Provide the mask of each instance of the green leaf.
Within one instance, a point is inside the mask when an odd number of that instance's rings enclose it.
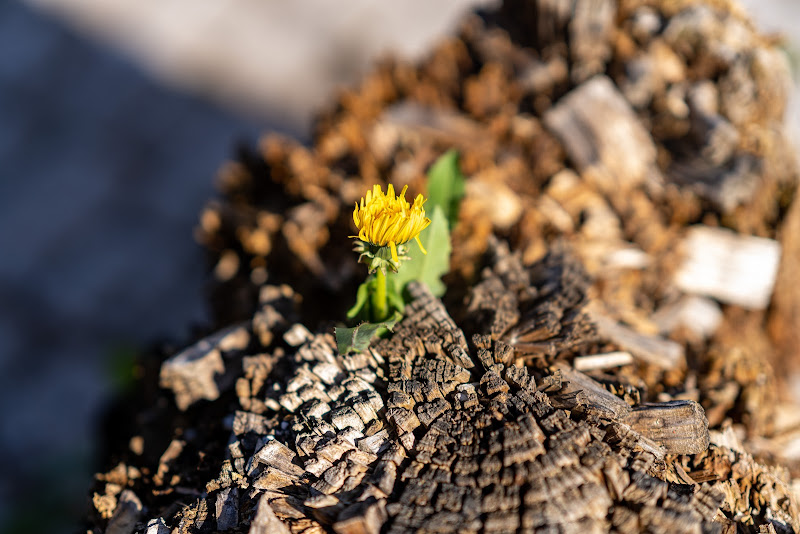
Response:
[[[357,290],[356,303],[348,310],[346,315],[348,319],[353,319],[361,314],[363,308],[367,304],[370,292],[370,286],[373,282],[374,278],[373,276],[369,276],[362,284],[360,284]]]
[[[340,355],[346,355],[352,352],[361,352],[367,349],[372,338],[385,332],[388,330],[392,330],[396,323],[402,319],[402,314],[396,310],[392,317],[385,321],[378,323],[362,323],[353,328],[349,328],[339,327],[335,328],[335,337]]]
[[[442,209],[451,230],[458,220],[460,202],[465,193],[465,178],[460,169],[458,162],[459,155],[457,151],[451,149],[439,158],[431,167],[428,172],[428,182],[427,186],[428,198],[427,206],[432,212],[437,206]]]
[[[435,206],[431,216],[431,223],[420,235],[420,239],[428,255],[423,254],[416,245],[411,245],[410,255],[411,259],[402,263],[398,273],[387,275],[394,280],[396,289],[402,294],[409,281],[417,280],[426,284],[434,295],[441,296],[445,293],[445,284],[440,280],[449,270],[451,246],[447,220],[441,206]]]

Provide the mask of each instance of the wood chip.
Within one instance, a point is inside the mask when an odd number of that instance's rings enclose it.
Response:
[[[599,75],[574,89],[545,114],[544,123],[561,141],[580,172],[590,174],[604,191],[616,194],[643,182],[658,172],[655,167],[656,149],[648,132],[644,129],[627,101],[607,76]]]

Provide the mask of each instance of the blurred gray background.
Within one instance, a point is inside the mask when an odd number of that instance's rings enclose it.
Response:
[[[412,58],[424,52],[441,35],[453,30],[464,10],[483,1],[377,3],[366,0],[327,2],[320,0],[242,0],[233,3],[184,0],[8,0],[0,3],[0,408],[0,530],[57,532],[82,512],[90,479],[94,419],[116,387],[115,367],[125,363],[125,355],[158,336],[185,340],[191,324],[205,321],[203,255],[192,239],[192,230],[203,203],[212,196],[215,170],[231,155],[236,142],[254,143],[259,132],[276,129],[307,140],[309,119],[338,85],[356,83],[373,58],[390,49]],[[800,3],[796,0],[743,1],[763,30],[781,31],[790,38],[790,50],[800,50]],[[800,114],[796,100],[789,114],[795,139],[800,138]],[[52,524],[42,522],[42,510],[51,510]]]

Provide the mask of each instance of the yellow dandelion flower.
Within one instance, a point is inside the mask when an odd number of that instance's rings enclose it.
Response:
[[[423,254],[427,254],[419,238],[419,233],[427,227],[432,221],[425,216],[423,205],[425,200],[421,194],[417,196],[412,205],[404,199],[408,186],[404,186],[399,196],[395,197],[394,187],[389,183],[386,195],[382,191],[380,185],[374,185],[372,191],[367,191],[366,196],[361,198],[360,204],[356,203],[352,218],[359,232],[357,236],[351,236],[373,245],[390,247],[393,262],[398,262],[397,247],[415,238]]]

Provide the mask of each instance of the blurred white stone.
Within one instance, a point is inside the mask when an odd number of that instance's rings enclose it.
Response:
[[[644,251],[634,246],[625,246],[625,247],[612,250],[604,257],[604,267],[611,269],[643,269],[650,265],[651,261],[651,257]]]
[[[730,230],[703,226],[695,226],[690,229],[685,239],[684,246],[685,259],[676,274],[674,281],[678,288],[687,293],[710,296],[723,302],[753,309],[764,309],[769,303],[776,278],[781,251],[780,244],[774,240],[738,234]]]
[[[722,320],[722,312],[718,303],[709,298],[692,295],[683,296],[679,301],[661,308],[652,316],[652,320],[657,324],[661,333],[666,334],[681,326],[688,328],[700,337],[706,338],[712,336]]]

